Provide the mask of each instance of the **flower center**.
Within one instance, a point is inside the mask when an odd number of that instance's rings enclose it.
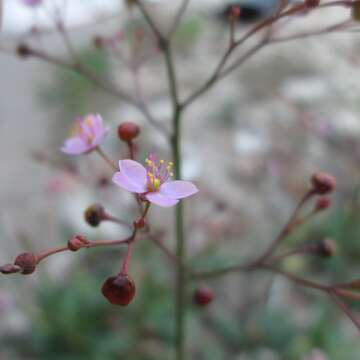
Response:
[[[166,164],[164,160],[157,160],[156,155],[150,154],[148,158],[145,160],[147,173],[147,187],[148,191],[152,192],[156,192],[164,182],[165,182],[173,175],[172,171],[173,165],[172,161]]]
[[[92,118],[91,117],[87,117],[83,120],[81,119],[77,119],[71,130],[71,136],[78,137],[82,138],[86,143],[90,145],[92,142],[95,136],[94,127],[94,122]]]

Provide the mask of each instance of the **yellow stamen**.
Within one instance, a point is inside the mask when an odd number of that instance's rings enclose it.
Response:
[[[154,190],[157,190],[159,188],[160,184],[160,180],[157,178],[155,178],[153,182]]]

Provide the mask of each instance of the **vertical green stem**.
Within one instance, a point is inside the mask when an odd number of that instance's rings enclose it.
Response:
[[[183,265],[185,263],[186,251],[186,241],[184,231],[183,205],[180,201],[175,210],[175,224],[176,246],[176,255],[178,260],[177,267],[175,305],[176,319],[176,360],[185,360],[185,325],[186,303],[186,282],[185,271]],[[181,152],[181,117],[183,108],[180,104],[179,100],[176,75],[172,55],[171,42],[162,40],[161,45],[164,55],[169,83],[169,87],[173,108],[172,124],[173,130],[173,135],[171,139],[172,153],[175,165],[175,173],[177,180],[182,178],[181,170],[182,163]]]
[[[175,222],[176,244],[176,255],[178,259],[177,268],[176,293],[176,359],[181,360],[185,359],[185,327],[186,297],[185,299],[186,291],[186,283],[184,267],[181,265],[185,262],[186,252],[186,247],[184,230],[183,211],[183,203],[180,201],[175,210]],[[172,145],[172,149],[175,166],[176,179],[181,179],[181,131],[180,124],[181,112],[179,109],[175,112],[173,120],[174,134]]]

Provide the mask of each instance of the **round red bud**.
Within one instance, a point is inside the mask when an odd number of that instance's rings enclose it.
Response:
[[[84,218],[85,220],[90,226],[95,227],[99,226],[99,225],[103,219],[104,220],[105,211],[103,206],[99,204],[93,204],[86,209],[84,213]]]
[[[322,211],[328,209],[331,205],[331,199],[328,197],[325,196],[321,197],[316,201],[315,208],[316,211]]]
[[[37,264],[37,257],[34,253],[30,252],[26,252],[21,254],[16,257],[14,264],[20,267],[21,269],[21,274],[27,275],[31,274],[35,271]]]
[[[110,277],[106,279],[102,286],[101,291],[103,295],[110,303],[114,305],[127,306],[131,302],[135,295],[136,289],[134,281],[127,275],[118,274],[120,275]]]
[[[118,126],[118,136],[121,140],[126,142],[130,142],[139,135],[140,131],[140,129],[138,125],[132,122],[124,122]]]
[[[336,254],[337,248],[335,240],[330,238],[326,238],[318,243],[318,251],[319,255],[325,258],[328,258],[333,256]]]
[[[319,6],[320,2],[320,0],[305,0],[305,5],[309,8],[313,8]]]
[[[212,289],[205,287],[201,287],[197,289],[196,289],[193,296],[193,300],[195,304],[199,306],[204,307],[208,305],[213,301],[214,295]]]
[[[80,235],[76,235],[68,241],[68,248],[69,250],[74,252],[78,250],[83,247],[87,247],[85,246],[89,244],[89,242],[84,236]]]
[[[336,179],[332,175],[322,172],[317,172],[311,177],[311,181],[313,188],[314,192],[318,194],[323,195],[334,191],[336,187]]]

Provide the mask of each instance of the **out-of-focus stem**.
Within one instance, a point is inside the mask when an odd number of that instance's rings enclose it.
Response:
[[[113,170],[117,171],[118,169],[118,168],[114,162],[104,153],[102,149],[99,146],[95,148],[97,152],[100,156]]]

